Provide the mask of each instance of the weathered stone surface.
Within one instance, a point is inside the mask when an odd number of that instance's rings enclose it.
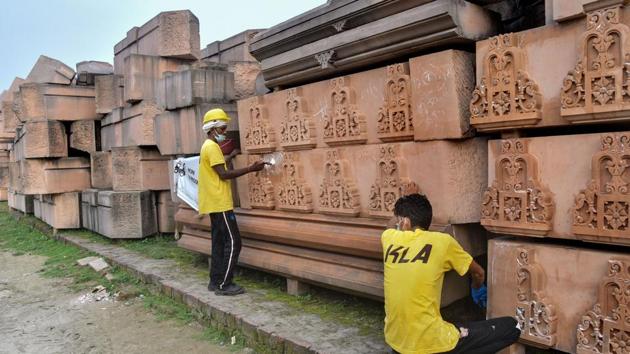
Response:
[[[125,58],[124,87],[124,98],[126,102],[135,103],[145,99],[150,100],[156,100],[159,92],[159,83],[162,76],[165,72],[172,71],[177,71],[181,65],[184,65],[190,62],[178,59],[165,58],[154,56],[133,54]]]
[[[225,66],[217,65],[202,69],[190,69],[182,71],[172,72],[165,72],[160,81],[160,86],[157,103],[169,110],[173,110],[203,103],[230,103],[234,98],[234,75],[228,71]]]
[[[109,238],[119,239],[142,238],[158,233],[155,200],[151,191],[137,191],[121,192],[88,190],[83,193],[82,204],[82,221],[83,227],[103,235]]]
[[[97,151],[96,130],[97,125],[96,121],[88,120],[72,122],[70,128],[70,147],[75,149],[90,153]]]
[[[122,107],[125,105],[124,94],[124,79],[122,75],[103,75],[95,78],[95,96],[96,112],[99,114],[107,114],[112,112],[116,108]]]
[[[101,121],[101,144],[102,150],[109,150],[114,147],[152,146],[156,145],[154,131],[154,127],[157,115],[164,111],[153,101],[145,100],[139,103],[115,109]]]
[[[256,95],[262,95],[268,93],[269,91],[262,81],[261,67],[258,62],[236,62],[228,66],[228,70],[234,73],[234,85],[235,99],[242,99]]]
[[[90,154],[91,176],[91,182],[92,188],[101,189],[110,189],[113,187],[112,176],[112,166],[111,151],[95,151]]]
[[[157,196],[157,215],[158,231],[161,233],[171,233],[175,232],[175,221],[174,217],[178,207],[178,204],[172,201],[170,191],[163,191],[159,192],[156,192]]]
[[[96,113],[94,88],[86,86],[65,86],[44,84],[27,83],[20,85],[20,105],[18,118],[22,121],[41,119],[58,120],[62,121],[93,120],[99,118]]]
[[[256,35],[250,46],[251,54],[261,62],[267,87],[299,84],[306,81],[313,81],[324,76],[338,75],[399,58],[421,49],[425,50],[479,40],[495,33],[498,28],[491,13],[476,5],[467,2],[452,0],[425,1],[418,0],[401,2],[381,1],[377,3],[331,2],[293,18]]]
[[[34,215],[55,229],[76,229],[81,227],[80,212],[80,192],[46,195],[37,195],[34,197],[33,208]]]
[[[114,67],[115,73],[120,75],[125,73],[124,59],[132,54],[138,54],[187,59],[198,59],[200,55],[199,22],[196,16],[188,10],[162,12],[140,27],[134,27],[127,32],[127,37],[114,46]]]
[[[202,127],[204,114],[209,110],[215,108],[221,108],[232,118],[228,127],[228,131],[233,131],[238,130],[238,121],[235,104],[200,104],[193,106],[171,111],[164,111],[155,118],[155,140],[159,150],[164,155],[191,154],[198,154],[206,137],[203,132]]]
[[[33,214],[33,195],[25,195],[8,189],[8,199],[7,197],[9,207],[27,214]]]
[[[15,94],[19,92],[19,86],[25,81],[17,76],[13,81],[9,89],[5,90],[0,100],[0,115],[2,119],[0,126],[0,132],[5,133],[14,134],[16,128],[19,123],[18,117],[13,109],[13,103],[15,99]]]
[[[413,116],[414,132],[415,140],[458,139],[471,134],[470,113],[468,107],[475,80],[474,73],[474,57],[471,53],[453,50],[440,52],[413,58],[409,61],[411,84],[411,109]]]
[[[31,70],[26,79],[27,82],[46,84],[46,83],[55,84],[60,84],[69,85],[76,74],[72,68],[57,60],[43,55],[41,55]]]
[[[70,157],[53,160],[33,159],[10,162],[10,187],[19,193],[31,195],[42,194],[56,194],[74,192],[90,188],[90,165],[88,159],[76,157]]]
[[[83,61],[76,64],[77,79],[76,81],[78,85],[94,85],[96,77],[104,75],[109,75],[113,74],[113,66],[107,62],[95,61]]]
[[[113,189],[116,191],[169,190],[169,185],[168,164],[169,158],[161,155],[156,149],[151,148],[129,147],[112,149],[112,173]]]
[[[625,306],[627,299],[623,298],[618,302],[599,298],[599,294],[610,296],[608,290],[617,287],[617,283],[606,282],[607,276],[627,277],[628,254],[620,251],[601,251],[572,246],[572,247],[511,239],[494,239],[489,241],[488,270],[488,317],[511,316],[521,317],[526,327],[531,328],[526,322],[530,321],[539,329],[538,336],[535,330],[529,331],[524,328],[521,341],[543,347],[549,347],[565,352],[580,353],[580,346],[592,346],[595,338],[588,335],[590,329],[602,334],[603,341],[610,339],[612,329],[617,328],[613,322],[609,322],[604,326],[600,321],[609,317],[609,304]],[[596,304],[600,304],[603,317],[599,320],[588,316]],[[615,274],[610,262],[622,259],[627,267],[620,267],[620,272]],[[585,328],[581,338],[580,328]]]
[[[0,201],[8,201],[8,188],[6,187],[0,187]]]
[[[257,33],[265,31],[262,29],[249,29],[247,30],[220,41],[215,41],[207,45],[201,52],[201,58],[220,63],[226,64],[230,64],[234,62],[255,62],[256,60],[249,52],[249,46]]]
[[[68,157],[67,135],[63,124],[57,121],[42,120],[34,121],[26,121],[18,130],[13,150],[15,159],[17,160],[37,158]]]

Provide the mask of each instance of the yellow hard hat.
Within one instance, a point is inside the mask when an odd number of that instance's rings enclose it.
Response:
[[[219,108],[215,108],[210,110],[205,113],[203,121],[203,125],[211,121],[216,120],[222,120],[226,122],[226,123],[230,121],[231,118],[226,114],[224,110]]]

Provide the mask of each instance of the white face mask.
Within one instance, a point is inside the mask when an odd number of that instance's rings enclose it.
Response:
[[[224,134],[219,134],[219,133],[215,131],[215,135],[214,136],[217,143],[221,143],[221,142],[225,141],[226,137],[226,135]]]

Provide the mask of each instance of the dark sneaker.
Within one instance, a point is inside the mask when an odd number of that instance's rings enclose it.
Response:
[[[209,283],[208,286],[208,290],[211,292],[215,292],[218,288],[219,287],[211,283]]]
[[[232,296],[242,294],[245,292],[245,289],[238,285],[234,284],[230,284],[228,285],[223,287],[223,289],[217,289],[215,292],[216,295],[221,296]]]

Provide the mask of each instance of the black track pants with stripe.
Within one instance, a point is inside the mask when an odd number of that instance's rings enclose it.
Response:
[[[241,238],[233,211],[227,211],[218,213],[210,213],[212,242],[210,274],[210,280],[213,285],[220,289],[232,283],[233,273],[238,260],[241,248]]]

